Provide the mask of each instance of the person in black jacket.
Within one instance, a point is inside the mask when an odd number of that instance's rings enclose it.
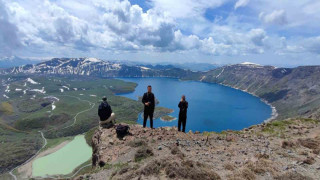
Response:
[[[100,124],[101,126],[106,125],[104,126],[109,127],[113,126],[115,118],[115,114],[113,113],[110,105],[108,104],[107,99],[105,96],[101,99],[103,100],[98,109],[98,114],[100,118]]]
[[[178,127],[178,131],[181,131],[181,123],[182,125],[182,132],[185,132],[186,123],[187,115],[188,103],[185,99],[185,95],[182,95],[182,97],[178,105],[178,106],[180,109],[179,114]]]
[[[142,100],[142,102],[144,105],[144,118],[143,127],[146,127],[147,118],[149,117],[150,119],[150,127],[153,128],[153,115],[155,107],[155,98],[154,94],[150,91],[152,91],[152,87],[149,84],[148,88],[147,86],[148,92],[144,93]]]

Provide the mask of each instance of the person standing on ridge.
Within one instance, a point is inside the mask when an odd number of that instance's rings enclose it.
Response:
[[[143,126],[145,129],[148,117],[150,118],[150,127],[153,128],[153,115],[155,107],[155,97],[153,93],[152,92],[152,88],[150,84],[147,88],[148,90],[148,92],[144,93],[142,100],[142,102],[144,105],[144,117]]]
[[[188,103],[185,99],[185,95],[182,95],[181,99],[178,105],[178,106],[180,109],[179,114],[178,127],[178,131],[181,131],[181,124],[182,126],[182,132],[185,132],[186,123],[187,115]]]
[[[111,107],[108,103],[107,101],[107,97],[104,96],[102,99],[103,100],[98,109],[98,114],[100,118],[100,120],[99,124],[104,127],[109,128],[113,126],[115,122],[115,115],[112,111]]]

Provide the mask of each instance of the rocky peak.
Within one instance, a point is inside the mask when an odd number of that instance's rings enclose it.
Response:
[[[287,179],[291,177],[299,177],[303,179],[310,179],[319,177],[320,162],[319,149],[320,145],[319,122],[306,119],[293,119],[285,121],[265,123],[247,128],[241,131],[225,131],[221,133],[207,133],[192,132],[186,133],[178,132],[175,127],[165,127],[153,129],[148,128],[144,128],[140,125],[130,125],[130,134],[122,138],[118,138],[114,128],[96,130],[92,140],[93,153],[92,160],[95,171],[91,173],[78,177],[78,179],[86,178],[93,179],[104,179],[112,177],[112,179],[249,179]],[[284,132],[280,136],[279,132]],[[308,171],[304,171],[307,167]]]

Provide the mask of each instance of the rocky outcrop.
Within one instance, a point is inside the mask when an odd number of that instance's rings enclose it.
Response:
[[[180,132],[175,128],[166,127],[153,129],[143,128],[139,125],[130,125],[130,134],[121,139],[117,138],[114,128],[97,130],[92,138],[93,146],[93,166],[95,170],[91,173],[77,177],[80,179],[84,177],[91,179],[206,179],[281,179],[294,176],[304,179],[317,179],[320,175],[320,158],[318,146],[320,142],[320,126],[318,121],[307,119],[290,119],[292,120],[277,121],[250,127],[241,131],[227,131],[220,133],[194,133],[190,132],[185,134]]]

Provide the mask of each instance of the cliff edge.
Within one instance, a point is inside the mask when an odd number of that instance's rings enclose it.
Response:
[[[294,178],[299,179],[317,179],[320,175],[320,127],[319,122],[309,119],[288,119],[288,120],[265,123],[258,125],[239,131],[225,131],[221,133],[206,133],[193,132],[186,133],[178,132],[176,128],[165,127],[155,129],[143,128],[139,125],[130,125],[130,134],[121,139],[116,136],[115,129],[101,129],[96,131],[92,139],[93,149],[92,161],[93,171],[87,174],[79,176],[77,179],[182,179],[290,179]]]

